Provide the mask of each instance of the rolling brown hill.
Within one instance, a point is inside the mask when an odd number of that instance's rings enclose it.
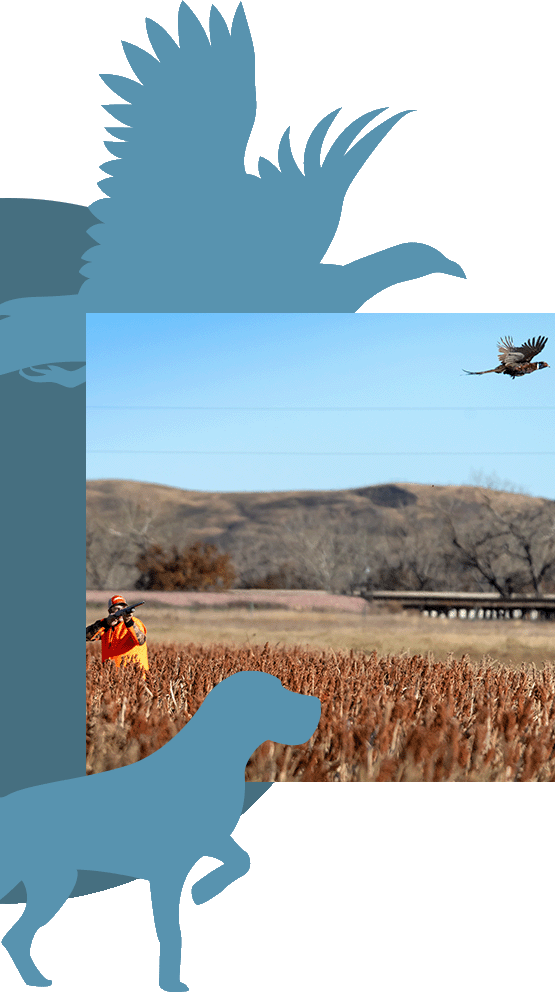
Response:
[[[554,501],[476,486],[434,486],[394,483],[346,490],[237,493],[205,493],[140,482],[113,479],[87,481],[87,588],[133,588],[140,574],[134,564],[139,553],[153,543],[181,549],[198,540],[211,541],[230,555],[236,571],[236,587],[307,588],[344,592],[366,585],[389,589],[437,589],[488,590],[496,587],[507,592],[553,592]]]

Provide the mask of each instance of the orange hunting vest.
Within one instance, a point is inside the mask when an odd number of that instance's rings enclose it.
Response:
[[[149,667],[148,663],[147,644],[139,645],[132,628],[127,628],[121,619],[116,626],[107,630],[103,629],[101,634],[102,662],[109,661],[113,662],[118,666],[133,663],[139,664],[143,670],[148,671]],[[146,634],[146,627],[138,618],[134,617],[135,624]]]

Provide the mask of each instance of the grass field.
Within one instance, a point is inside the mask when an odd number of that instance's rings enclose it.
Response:
[[[238,669],[260,668],[279,677],[287,688],[319,696],[324,710],[318,730],[309,743],[294,749],[267,742],[253,754],[245,774],[250,781],[504,781],[552,781],[554,777],[554,624],[513,620],[475,621],[426,617],[415,612],[315,610],[248,607],[180,607],[151,602],[137,611],[147,627],[150,667],[145,683],[132,665],[125,670],[100,662],[99,643],[87,646],[87,772],[93,773],[135,762],[163,745],[185,725],[215,683]],[[87,604],[87,624],[104,615],[105,603]]]
[[[381,655],[419,654],[425,656],[431,652],[439,660],[451,652],[457,659],[468,655],[471,662],[479,662],[487,656],[507,666],[518,667],[523,663],[540,668],[554,660],[554,624],[546,622],[488,620],[488,621],[453,620],[426,617],[413,611],[391,613],[386,611],[355,614],[342,611],[304,611],[280,609],[220,608],[180,608],[149,604],[139,609],[138,615],[147,627],[149,643],[194,643],[198,645],[217,643],[238,647],[264,645],[289,647],[296,645],[339,651],[377,652]],[[106,603],[87,604],[87,624],[106,614]]]
[[[237,648],[228,645],[150,644],[150,668],[145,680],[136,666],[119,667],[101,661],[98,643],[87,646],[87,773],[96,773],[126,765],[149,756],[183,728],[215,684],[238,670],[257,669],[276,675],[288,689],[320,697],[323,712],[316,732],[307,744],[293,747],[267,742],[259,746],[245,769],[247,781],[362,782],[406,781],[499,782],[554,781],[554,668],[547,665],[540,670],[531,665],[516,669],[489,662],[479,665],[450,656],[442,660],[410,654],[383,657],[376,653],[349,652],[257,646]]]

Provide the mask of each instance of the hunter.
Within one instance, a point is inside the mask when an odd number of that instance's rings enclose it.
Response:
[[[97,640],[100,635],[102,648],[102,662],[111,661],[117,666],[133,663],[140,665],[144,680],[149,669],[146,638],[146,626],[137,618],[133,616],[133,607],[128,614],[112,619],[110,615],[128,606],[125,598],[120,595],[113,595],[108,602],[108,616],[89,625],[86,629],[86,641]]]

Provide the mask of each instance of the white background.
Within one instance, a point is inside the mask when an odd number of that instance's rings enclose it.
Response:
[[[279,136],[291,123],[294,151],[299,154],[315,123],[336,106],[344,107],[334,133],[364,111],[386,105],[392,112],[417,107],[381,144],[352,186],[329,261],[344,262],[403,241],[426,241],[464,266],[467,282],[440,275],[389,288],[364,309],[388,311],[553,311],[552,204],[548,205],[552,110],[549,77],[552,4],[475,1],[465,3],[349,0],[333,3],[299,0],[247,0],[245,7],[256,47],[259,117],[248,152],[248,168],[253,171],[258,153],[275,160]],[[360,784],[274,786],[241,821],[234,836],[253,858],[249,874],[203,908],[182,899],[184,979],[195,993],[266,991],[378,990],[382,993],[520,991],[548,986],[553,890],[554,785]],[[56,199],[88,204],[97,198],[98,164],[108,157],[103,150],[103,126],[111,121],[99,104],[113,102],[97,73],[129,73],[119,38],[148,47],[143,15],[152,16],[175,35],[178,0],[99,0],[95,3],[28,2],[4,7],[0,17],[3,156],[0,195]],[[156,991],[156,945],[146,882],[71,901],[36,938],[33,949],[39,967],[54,980],[53,990]],[[0,982],[7,993],[26,988],[0,947]],[[0,907],[0,934],[19,915],[20,908]],[[209,2],[190,3],[207,26]],[[236,2],[220,0],[219,8],[229,22]],[[164,825],[159,838],[144,838],[145,845],[164,845]]]
[[[553,956],[552,908],[554,876],[552,865],[553,825],[546,819],[548,793],[553,794],[552,784],[522,784],[520,788],[493,784],[276,784],[242,819],[233,836],[250,853],[252,865],[248,874],[206,905],[195,908],[187,886],[182,899],[182,978],[194,993],[319,993],[323,990],[431,993],[513,993],[547,989]],[[32,949],[37,965],[53,982],[53,993],[122,993],[156,993],[158,950],[146,881],[138,881],[116,890],[71,900],[37,936]],[[0,946],[0,985],[8,993],[26,989]],[[19,908],[0,908],[5,928],[19,916]],[[159,838],[144,838],[145,845],[165,845],[164,825]],[[106,829],[110,833],[110,814],[107,810]],[[140,823],[129,828],[141,835]]]

